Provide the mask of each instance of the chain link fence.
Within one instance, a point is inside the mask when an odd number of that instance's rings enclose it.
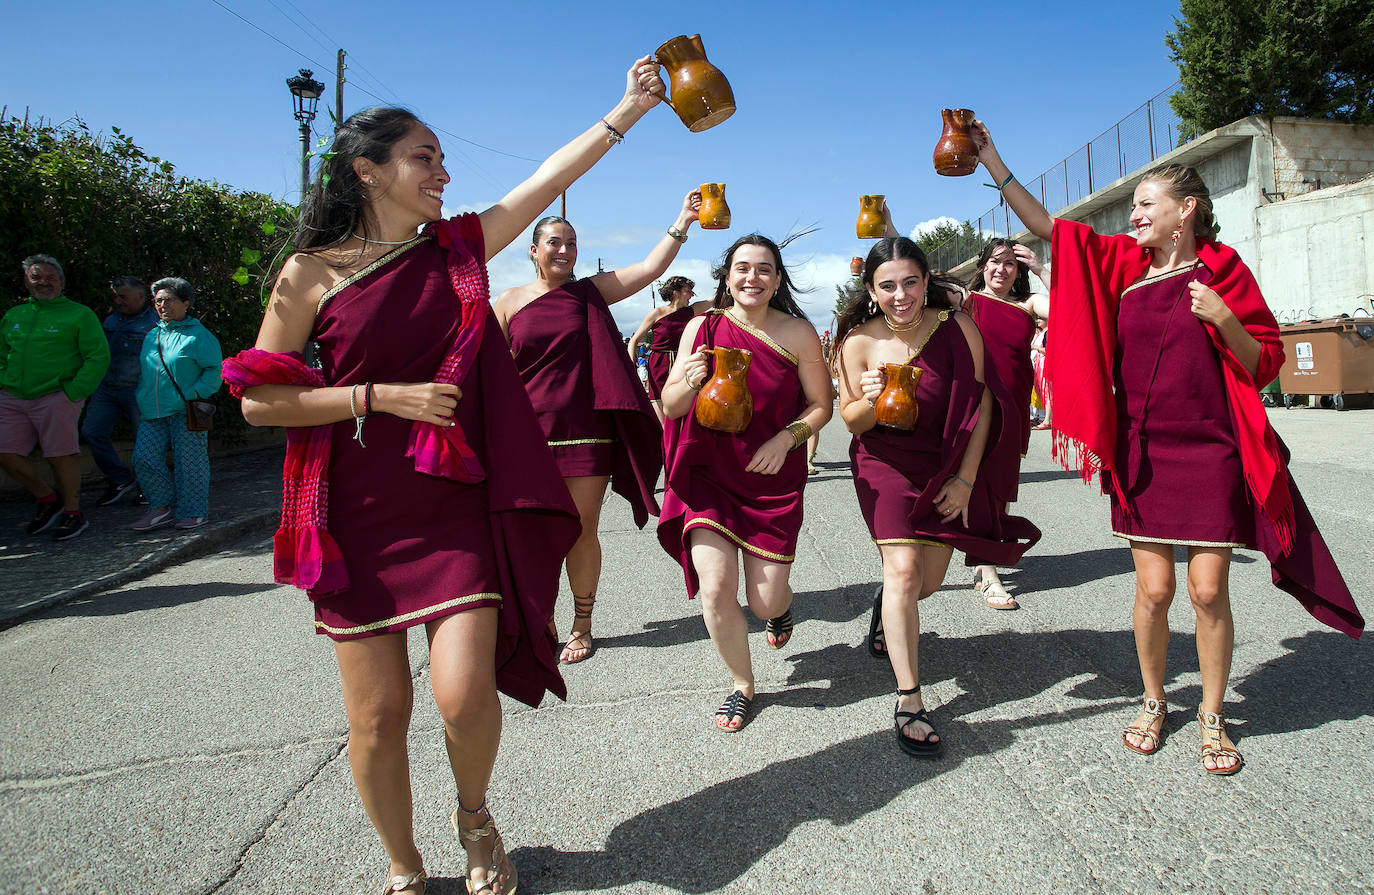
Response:
[[[1179,119],[1167,99],[1180,89],[1180,82],[1175,82],[1077,151],[1030,182],[1022,181],[1027,190],[1054,214],[1182,145]],[[939,271],[949,270],[979,253],[988,239],[1009,236],[1026,228],[1004,201],[970,222],[971,228],[937,246],[930,254],[932,269]]]

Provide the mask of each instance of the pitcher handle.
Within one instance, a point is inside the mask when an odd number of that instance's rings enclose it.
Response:
[[[652,93],[649,95],[657,96],[662,102],[670,107],[676,114],[677,110],[667,92],[667,79],[662,79],[664,83],[664,88],[662,92]],[[661,67],[662,63],[656,55],[651,55],[650,61]]]

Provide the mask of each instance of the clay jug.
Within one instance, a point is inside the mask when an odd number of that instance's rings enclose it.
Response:
[[[749,350],[724,347],[705,349],[712,357],[712,370],[707,382],[701,389],[696,401],[695,410],[696,421],[706,428],[728,433],[738,433],[746,428],[752,416],[752,397],[748,389],[746,376],[752,355]]]
[[[916,398],[916,390],[923,370],[909,364],[888,364],[883,365],[885,382],[884,387],[874,404],[875,422],[879,425],[906,431],[914,430],[919,410]]]
[[[949,176],[961,176],[973,173],[978,165],[978,147],[972,133],[974,111],[966,109],[943,109],[941,113],[943,121],[943,132],[933,154],[934,166],[938,174]]]
[[[883,215],[884,195],[865,195],[860,198],[861,208],[856,223],[856,235],[862,239],[874,239],[881,238],[885,235],[886,227]]]
[[[855,256],[850,259],[849,269],[852,276],[861,276],[863,271],[864,259],[857,256]]]
[[[708,183],[699,185],[702,198],[700,207],[698,225],[704,230],[715,230],[726,229],[730,226],[731,214],[724,194],[725,184]]]
[[[707,60],[700,34],[690,36],[678,36],[666,42],[655,51],[655,60],[664,66],[669,73],[670,95],[664,98],[691,132],[699,132],[711,128],[729,118],[735,111],[735,101],[729,82],[721,72]]]

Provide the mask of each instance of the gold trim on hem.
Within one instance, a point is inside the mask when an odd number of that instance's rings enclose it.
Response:
[[[1223,547],[1248,549],[1245,544],[1234,542],[1215,542],[1199,540],[1188,540],[1161,538],[1127,534],[1113,530],[1111,534],[1116,537],[1128,540],[1179,546],[1212,547]]]
[[[775,351],[783,358],[795,366],[799,365],[798,357],[779,344],[764,332],[756,327],[740,321],[732,315],[728,313],[728,309],[713,309],[710,313],[717,313],[722,315],[733,325],[763,342]]]
[[[549,447],[556,447],[571,446],[587,444],[613,444],[616,440],[612,438],[584,438],[582,439],[576,439],[553,441],[548,442]]]
[[[1033,320],[1037,318],[1031,309],[1015,302],[1000,298],[995,295],[977,291],[972,291],[970,295],[976,295],[998,302],[1002,303],[1022,311]]]
[[[739,546],[760,557],[781,563],[792,563],[796,556],[775,553],[749,544],[740,537],[721,524],[705,517],[696,517],[685,521],[683,529],[684,536],[689,529],[698,525],[706,526],[723,534],[733,541]]]
[[[896,545],[909,544],[927,546],[943,547],[953,550],[952,545],[937,541],[925,539],[892,538],[882,539],[873,538],[873,542],[877,545]]]
[[[326,291],[322,296],[317,306],[316,315],[320,312],[328,300],[350,285],[381,267],[400,255],[431,239],[429,235],[420,235],[415,239],[386,253],[363,268],[345,278]]]
[[[1122,293],[1122,298],[1131,291],[1137,288],[1167,279],[1172,277],[1191,272],[1201,265],[1201,260],[1195,260],[1192,264],[1159,274],[1151,277],[1147,277],[1137,281],[1124,289]]]
[[[316,620],[315,627],[328,633],[344,636],[369,632],[406,622],[437,612],[470,603],[488,601],[502,602],[502,595],[495,593],[478,593],[457,598],[397,616],[371,623],[347,628],[337,628]]]

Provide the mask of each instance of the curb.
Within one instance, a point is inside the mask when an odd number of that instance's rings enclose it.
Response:
[[[199,531],[192,538],[165,545],[148,555],[119,570],[49,595],[0,617],[0,631],[4,631],[40,613],[101,591],[125,585],[149,576],[171,566],[204,556],[234,541],[259,531],[273,531],[278,524],[281,510],[276,507]]]

